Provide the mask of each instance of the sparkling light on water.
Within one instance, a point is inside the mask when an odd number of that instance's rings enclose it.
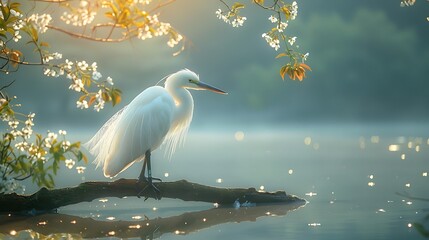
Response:
[[[130,225],[129,228],[132,229],[140,229],[141,227],[141,225]]]
[[[392,152],[395,152],[400,150],[400,145],[394,144],[388,146],[388,150]]]
[[[305,145],[311,145],[312,140],[311,137],[305,137],[304,141]]]
[[[372,144],[373,143],[379,143],[380,139],[380,137],[378,136],[371,136],[370,140]]]
[[[240,141],[244,140],[244,132],[240,131],[237,131],[234,135],[234,137],[236,141]]]

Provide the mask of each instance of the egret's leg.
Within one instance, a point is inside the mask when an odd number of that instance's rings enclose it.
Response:
[[[138,183],[142,183],[148,180],[146,178],[145,175],[145,170],[147,165],[147,161],[146,157],[145,157],[142,169],[138,179]]]
[[[154,178],[152,177],[151,164],[151,152],[149,151],[147,151],[145,155],[145,163],[147,163],[148,178],[148,181],[151,182],[154,180],[161,181],[162,181],[162,180],[158,178]],[[146,161],[147,158],[147,162]]]
[[[157,199],[161,199],[160,194],[160,190],[154,185],[152,180],[157,180],[161,181],[160,179],[156,178],[152,178],[151,165],[151,153],[149,149],[145,154],[145,157],[143,165],[142,170],[139,177],[139,183],[141,183],[144,181],[146,182],[146,186],[137,194],[137,197],[140,197],[140,195],[148,190],[152,190],[156,195],[155,198]],[[148,176],[146,179],[145,174],[145,170],[147,166]],[[146,195],[145,201],[148,197]]]

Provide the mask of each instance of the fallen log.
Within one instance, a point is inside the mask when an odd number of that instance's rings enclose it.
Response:
[[[58,189],[50,189],[42,188],[37,192],[31,195],[19,195],[15,193],[0,195],[0,212],[21,212],[34,213],[51,211],[63,206],[84,202],[89,202],[97,198],[114,197],[122,198],[128,196],[138,196],[141,189],[145,187],[145,183],[137,185],[137,180],[133,179],[121,179],[111,182],[84,182],[75,187],[71,187]],[[186,201],[199,201],[223,204],[232,204],[237,201],[240,203],[281,203],[302,202],[306,201],[295,196],[286,194],[284,191],[270,192],[264,192],[258,191],[254,188],[220,188],[189,182],[185,180],[181,180],[173,182],[161,182],[153,184],[161,191],[158,196],[153,192],[142,193],[141,196],[147,198],[156,198],[158,197],[180,199]]]

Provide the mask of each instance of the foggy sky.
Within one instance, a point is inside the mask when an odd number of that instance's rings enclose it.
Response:
[[[1,77],[6,81],[17,79],[15,84],[8,90],[8,94],[18,96],[17,102],[23,103],[22,111],[31,111],[37,113],[36,124],[55,128],[64,125],[89,127],[98,126],[145,88],[156,83],[164,76],[183,68],[188,68],[198,73],[202,80],[227,91],[230,95],[224,96],[206,92],[193,92],[195,103],[194,124],[203,126],[212,122],[233,124],[254,123],[254,124],[304,122],[426,122],[429,116],[428,104],[429,46],[429,24],[426,19],[429,14],[429,4],[419,1],[412,8],[399,8],[399,1],[305,1],[299,1],[299,14],[296,21],[290,22],[287,33],[296,37],[301,51],[310,53],[308,64],[314,69],[302,83],[287,79],[283,82],[278,73],[282,63],[274,58],[278,53],[267,45],[261,35],[273,26],[268,20],[269,14],[251,6],[242,12],[248,19],[243,27],[236,29],[217,19],[214,13],[221,5],[217,0],[209,2],[184,0],[179,1],[161,11],[160,20],[171,22],[189,41],[188,49],[176,58],[170,55],[175,51],[166,47],[166,39],[160,38],[143,42],[138,40],[116,44],[95,43],[76,39],[51,31],[46,35],[47,41],[51,42],[51,52],[62,52],[64,58],[97,62],[103,77],[111,76],[124,95],[122,104],[114,108],[106,104],[106,109],[100,113],[79,110],[74,106],[78,95],[68,90],[69,84],[65,78],[46,78],[37,67],[22,67],[17,73]]]

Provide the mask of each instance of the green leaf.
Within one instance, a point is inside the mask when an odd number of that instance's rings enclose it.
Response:
[[[0,7],[1,7],[2,15],[3,13],[3,18],[4,20],[8,20],[8,19],[10,15],[10,10],[8,6],[4,6],[3,3]]]
[[[57,173],[58,168],[59,170],[58,161],[54,161],[52,166],[53,168],[52,169],[55,176]]]

